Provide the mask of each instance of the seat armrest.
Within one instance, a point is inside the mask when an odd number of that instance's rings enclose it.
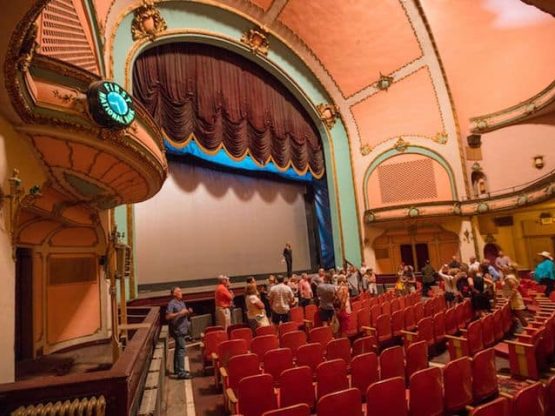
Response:
[[[526,348],[533,348],[536,347],[532,344],[515,341],[510,340],[506,340],[502,342],[504,342],[510,345],[523,347]]]

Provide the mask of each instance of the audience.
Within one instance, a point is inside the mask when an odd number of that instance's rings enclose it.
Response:
[[[319,284],[317,288],[317,294],[319,302],[319,315],[321,320],[324,325],[329,325],[330,322],[334,314],[334,302],[336,290],[335,286],[332,283],[332,276],[329,272],[324,274],[324,279],[323,283]]]
[[[285,280],[284,276],[278,274],[277,280],[277,284],[270,289],[269,294],[269,300],[271,311],[272,323],[276,325],[289,321],[289,315],[290,307],[295,304],[295,298],[293,292],[289,286],[285,284],[284,280]]]

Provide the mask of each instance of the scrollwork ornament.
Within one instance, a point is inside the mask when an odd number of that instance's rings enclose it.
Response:
[[[394,146],[394,149],[398,151],[399,152],[405,152],[409,146],[411,144],[407,141],[405,141],[401,136],[397,141]]]
[[[339,111],[338,107],[332,104],[322,103],[317,105],[317,109],[320,115],[320,119],[324,122],[326,126],[330,129],[334,126],[336,121],[339,116]]]
[[[247,31],[243,34],[240,41],[249,47],[253,53],[262,55],[267,56],[269,49],[268,32],[263,28],[255,28]]]
[[[131,28],[132,36],[133,40],[136,41],[145,38],[149,38],[152,42],[159,34],[167,29],[167,25],[159,10],[154,6],[154,2],[151,0],[143,0],[143,4],[134,10],[134,17]]]

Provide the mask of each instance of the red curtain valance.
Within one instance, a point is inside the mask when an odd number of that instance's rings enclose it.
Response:
[[[143,103],[173,142],[182,144],[193,137],[207,152],[214,152],[223,147],[233,158],[242,159],[249,153],[257,163],[264,165],[272,160],[282,170],[292,166],[298,173],[305,173],[308,169],[316,178],[324,174],[324,162],[321,143],[317,131],[307,113],[288,90],[275,78],[253,63],[238,55],[216,47],[190,43],[177,43],[158,46],[145,52],[138,57],[133,70],[133,95]]]

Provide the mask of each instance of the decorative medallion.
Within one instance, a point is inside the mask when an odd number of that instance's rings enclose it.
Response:
[[[408,210],[408,215],[410,218],[414,218],[419,216],[420,214],[420,212],[418,208],[412,207]]]
[[[370,145],[366,144],[360,147],[360,152],[363,156],[367,156],[372,151],[372,147]]]
[[[409,146],[410,144],[410,143],[406,141],[401,137],[400,137],[395,144],[394,147],[398,152],[405,152]]]
[[[118,84],[110,81],[98,81],[91,84],[87,92],[87,98],[90,114],[95,121],[102,126],[113,129],[121,129],[129,126],[133,121],[136,115],[133,101],[129,94]]]
[[[367,224],[369,224],[375,221],[376,217],[375,218],[375,214],[370,211],[367,211],[364,215],[364,222]]]
[[[487,203],[483,202],[482,202],[478,204],[476,210],[479,213],[484,213],[488,211],[489,211],[489,206]]]
[[[380,72],[380,77],[376,84],[376,86],[378,89],[387,91],[390,86],[392,85],[393,81],[393,77],[388,76],[384,75]]]
[[[537,108],[537,104],[533,102],[527,104],[525,108],[525,112],[526,114],[530,114],[534,112]]]
[[[526,205],[526,204],[528,201],[528,196],[524,194],[519,196],[516,201],[517,205],[520,206]]]
[[[336,121],[339,116],[339,111],[338,107],[332,104],[326,104],[322,103],[317,105],[317,109],[320,115],[320,119],[324,122],[328,129],[331,129],[334,125]]]
[[[439,132],[431,139],[435,142],[441,144],[446,144],[448,140],[448,134],[444,131],[440,132]]]
[[[454,214],[459,215],[462,213],[462,207],[460,202],[456,202],[453,206],[453,208],[452,209]]]
[[[475,128],[478,130],[486,129],[488,127],[488,123],[487,120],[483,119],[477,119],[473,122],[475,123]]]
[[[147,38],[153,41],[157,35],[167,29],[167,25],[159,11],[154,5],[154,1],[150,0],[143,0],[143,4],[134,10],[134,17],[131,28],[132,36],[133,40],[136,41],[142,39]]]
[[[268,33],[265,29],[261,28],[254,28],[256,29],[251,29],[244,33],[241,38],[241,42],[245,44],[250,48],[253,53],[257,53],[265,56],[268,54],[269,46],[268,37]]]

